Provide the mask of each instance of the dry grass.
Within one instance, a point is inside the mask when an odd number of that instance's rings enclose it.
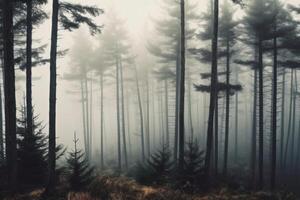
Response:
[[[65,193],[65,191],[61,191],[61,194],[57,194],[58,197],[52,198],[54,200],[295,200],[296,198],[289,194],[284,196],[280,196],[279,194],[273,195],[269,193],[265,192],[260,192],[244,194],[239,193],[225,189],[218,190],[205,194],[191,195],[167,188],[161,187],[157,188],[153,187],[144,186],[137,184],[134,180],[124,177],[111,177],[106,176],[102,177],[98,177],[91,186],[88,192],[73,192]],[[47,200],[45,199],[41,199],[42,189],[39,189],[23,195],[19,195],[14,197],[6,198],[3,200]]]

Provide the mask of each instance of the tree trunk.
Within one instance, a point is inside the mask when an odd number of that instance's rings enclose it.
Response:
[[[191,92],[192,82],[191,80],[189,68],[187,68],[188,72],[188,108],[189,118],[190,132],[191,140],[193,140],[194,136],[193,122],[192,109],[192,97]]]
[[[127,131],[128,137],[129,153],[129,159],[133,158],[132,157],[132,146],[131,137],[130,122],[130,98],[128,90],[128,87],[126,90],[126,100],[127,104],[126,108],[127,118]]]
[[[205,170],[206,181],[209,181],[210,174],[211,156],[212,149],[213,143],[213,122],[216,103],[217,94],[217,90],[216,86],[217,82],[217,59],[218,37],[218,26],[219,18],[218,20],[219,14],[219,0],[214,0],[214,18],[213,29],[212,50],[212,57],[211,78],[211,86],[210,97],[209,114],[208,118],[207,137],[206,151],[205,160],[205,166],[204,170]]]
[[[92,161],[92,156],[93,140],[93,73],[91,73],[90,91],[90,104],[89,108],[90,122],[89,128],[90,126],[89,142],[89,157]]]
[[[235,128],[234,128],[235,133],[234,144],[235,142],[234,147],[234,157],[236,163],[238,160],[238,124],[239,120],[238,118],[239,114],[238,116],[239,104],[239,96],[238,92],[236,92],[235,97]],[[236,84],[238,84],[238,72],[235,73]]]
[[[180,51],[181,57],[180,55],[181,61],[180,79],[179,98],[179,148],[179,162],[178,164],[179,170],[183,170],[184,164],[184,154],[185,136],[184,117],[185,111],[184,113],[185,107],[184,108],[185,104],[184,105],[185,99],[185,49],[185,2],[186,1],[182,0],[180,2],[181,19],[180,24],[181,22],[181,34]]]
[[[85,105],[85,98],[84,93],[83,80],[80,80],[81,90],[81,95],[82,111],[82,117],[83,125],[84,141],[84,145],[85,153],[87,153],[88,152],[87,139],[86,122],[86,119],[85,114],[86,116]]]
[[[225,123],[225,136],[224,155],[224,162],[223,175],[227,176],[227,171],[228,153],[229,133],[229,121],[230,103],[230,53],[229,40],[227,37],[226,52],[226,104]]]
[[[2,84],[3,78],[1,79],[0,88],[0,163],[3,164],[4,164],[4,141],[3,124],[3,106],[2,89]],[[1,53],[0,57],[1,63],[1,67],[3,70],[2,56],[2,52],[0,52]]]
[[[126,136],[125,117],[125,111],[124,94],[124,88],[123,71],[122,58],[120,58],[120,69],[121,87],[121,100],[122,116],[122,125],[123,141],[123,149],[125,165],[126,169],[128,169],[128,165],[127,148]]]
[[[283,72],[282,89],[282,95],[281,112],[281,128],[280,148],[280,170],[282,173],[283,169],[283,165],[284,147],[285,129],[285,84],[285,79],[286,73],[285,68],[283,68]]]
[[[276,142],[277,136],[277,39],[278,38],[274,37],[273,42],[273,78],[272,83],[273,81],[272,88],[272,115],[271,134],[271,184],[271,190],[273,190],[275,189],[276,179],[276,164],[277,150],[276,146],[277,146]]]
[[[174,160],[177,165],[178,163],[178,139],[179,125],[178,121],[179,117],[179,97],[180,79],[180,58],[179,54],[180,48],[180,43],[178,40],[177,49],[176,56],[177,54],[176,64],[176,88],[175,111],[175,129],[174,146]]]
[[[215,109],[215,113],[214,120],[215,118],[214,125],[214,136],[212,140],[214,141],[214,148],[212,150],[212,154],[214,157],[213,156],[214,164],[216,166],[212,166],[215,168],[215,174],[218,174],[218,170],[219,150],[219,106],[218,93],[217,91],[217,96],[215,102],[216,102]],[[218,81],[218,76],[217,78],[217,83]],[[221,120],[223,121],[222,118]]]
[[[121,156],[122,156],[121,151],[121,136],[120,119],[120,105],[119,101],[120,97],[119,90],[119,61],[117,57],[116,60],[116,97],[117,119],[117,139],[118,147],[117,145],[118,151],[118,170],[120,174],[122,169]]]
[[[291,148],[290,159],[290,164],[291,168],[293,166],[294,158],[294,153],[295,137],[295,133],[296,117],[296,105],[297,89],[297,70],[295,69],[294,73],[294,77],[295,85],[293,91],[293,107],[292,111],[293,109],[292,125],[292,129],[291,133],[292,133],[291,141],[291,145],[290,150]]]
[[[168,92],[168,80],[166,80],[168,79],[164,80],[165,92],[165,116],[166,134],[165,132],[166,136],[166,143],[169,147],[170,144],[169,139],[169,119],[168,104],[169,99],[168,96],[169,95]]]
[[[27,6],[27,11],[26,24],[27,28],[26,43],[26,108],[27,114],[26,118],[27,122],[27,135],[33,134],[33,125],[32,106],[32,69],[31,71],[32,65],[32,0],[29,0],[26,2]]]
[[[16,108],[15,85],[15,81],[14,58],[14,46],[13,23],[13,1],[9,0],[5,0],[3,3],[3,26],[4,64],[4,87],[5,109],[5,129],[6,157],[8,173],[8,180],[10,188],[13,192],[17,187],[17,166],[16,133]]]
[[[85,89],[85,105],[86,109],[85,107],[86,114],[85,112],[86,118],[86,125],[87,141],[87,150],[86,154],[88,161],[90,158],[90,123],[89,106],[89,96],[88,85],[88,81],[87,72],[85,71],[84,79],[85,85],[84,83]]]
[[[57,48],[58,23],[59,0],[53,0],[52,13],[52,22],[51,39],[50,62],[50,92],[49,96],[50,100],[49,105],[49,148],[48,152],[49,156],[49,180],[47,190],[48,192],[53,190],[55,185],[55,180],[56,174],[55,176],[56,160],[56,81],[57,77],[56,70]]]
[[[293,98],[294,94],[293,90],[294,86],[293,83],[294,85],[294,78],[293,80],[294,74],[294,69],[291,69],[291,78],[290,95],[290,101],[289,112],[288,129],[287,137],[286,141],[284,156],[284,163],[283,161],[284,168],[286,168],[288,153],[287,155],[288,151],[288,147],[291,133],[292,121],[292,116],[293,110],[292,112],[293,106]]]
[[[146,80],[146,94],[147,92],[146,96],[147,98],[146,102],[147,116],[147,132],[146,137],[147,145],[147,149],[148,157],[149,157],[151,153],[150,148],[150,106],[149,89],[149,82],[148,73],[147,71]]]
[[[263,157],[264,149],[263,151],[264,145],[264,107],[263,102],[264,104],[263,93],[263,53],[262,40],[263,39],[259,38],[258,48],[258,52],[259,60],[258,59],[259,67],[259,112],[259,176],[258,189],[262,189],[263,187],[263,163],[264,155]]]
[[[250,160],[251,166],[251,180],[252,178],[251,184],[256,185],[255,183],[256,169],[256,151],[257,147],[256,143],[257,129],[257,79],[258,73],[257,69],[254,69],[254,78],[253,91],[254,95],[253,96],[253,110],[252,123],[252,127],[251,146],[251,162]],[[256,56],[255,57],[256,59]]]
[[[104,101],[103,90],[104,84],[103,71],[100,75],[100,121],[100,130],[101,148],[101,170],[105,169],[104,168],[104,140],[103,142],[104,136],[104,109],[103,111],[104,106],[103,106],[104,104],[103,99]]]
[[[140,113],[140,119],[141,135],[141,139],[142,155],[142,160],[144,163],[145,159],[145,155],[144,138],[144,128],[143,123],[144,125],[143,112],[141,98],[140,92],[139,85],[138,75],[136,66],[134,66],[135,68],[135,78],[137,91],[138,101]]]

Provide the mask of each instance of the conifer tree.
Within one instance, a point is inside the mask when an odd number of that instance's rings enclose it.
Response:
[[[169,149],[168,145],[163,145],[161,149],[152,154],[151,155],[143,166],[142,174],[140,175],[144,176],[146,175],[148,176],[143,179],[150,183],[155,184],[163,184],[169,181],[171,175],[174,168],[174,162],[173,164],[171,153]]]
[[[100,27],[94,23],[92,17],[96,17],[104,11],[96,7],[87,6],[83,6],[79,4],[74,4],[66,2],[61,2],[58,0],[53,0],[52,11],[52,23],[51,38],[50,61],[50,71],[49,110],[49,179],[47,189],[45,194],[49,194],[54,188],[56,175],[55,174],[56,163],[55,160],[56,136],[56,81],[57,75],[56,71],[57,51],[58,29],[58,24],[60,23],[64,30],[72,31],[73,30],[78,29],[81,24],[87,24],[92,34],[96,32],[100,31]]]
[[[16,138],[16,108],[15,85],[15,80],[14,57],[14,41],[13,18],[13,12],[14,2],[10,0],[6,0],[2,2],[3,4],[3,28],[4,66],[4,71],[3,73],[5,77],[4,82],[5,111],[5,118],[6,126],[5,124],[6,142],[6,155],[8,174],[9,185],[11,190],[15,190],[17,186],[17,161]]]
[[[187,143],[186,146],[184,158],[184,164],[183,169],[179,174],[179,181],[180,185],[184,185],[186,186],[188,190],[192,189],[192,191],[200,185],[203,177],[204,171],[204,152],[200,150],[198,141],[190,139]],[[175,178],[177,177],[175,174]]]
[[[45,133],[43,132],[44,126],[41,122],[38,121],[38,116],[34,116],[33,121],[33,131],[29,135],[27,129],[27,124],[26,107],[22,106],[20,110],[20,116],[17,120],[17,125],[18,151],[17,149],[18,155],[18,165],[23,167],[18,168],[18,178],[20,183],[22,184],[35,186],[44,185],[46,182],[47,173],[48,169],[47,166],[47,160],[46,156],[47,154],[47,138]]]
[[[74,141],[74,147],[73,151],[69,153],[69,155],[67,159],[67,161],[68,167],[67,165],[68,173],[68,179],[69,185],[71,190],[76,191],[81,191],[85,189],[92,182],[93,178],[94,168],[90,166],[89,162],[82,151],[78,149],[78,143],[79,139],[77,139],[76,134],[75,132],[74,134],[74,138],[73,143]]]

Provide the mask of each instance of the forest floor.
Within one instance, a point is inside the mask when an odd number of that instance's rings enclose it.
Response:
[[[165,187],[153,187],[140,185],[133,180],[123,177],[99,177],[86,192],[67,192],[66,187],[60,185],[55,193],[51,198],[43,198],[42,196],[44,189],[36,189],[30,192],[27,192],[23,194],[19,194],[12,197],[5,197],[4,200],[295,200],[298,199],[289,193],[284,194],[280,193],[272,194],[268,192],[242,192],[234,191],[224,188],[216,189],[206,193],[190,194],[177,190],[173,190]]]

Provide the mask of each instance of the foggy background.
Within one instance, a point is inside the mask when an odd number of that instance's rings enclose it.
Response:
[[[162,2],[159,0],[98,0],[75,0],[73,1],[87,5],[96,5],[100,8],[104,9],[104,13],[97,18],[97,24],[104,25],[103,30],[105,32],[105,21],[111,12],[116,13],[120,18],[124,19],[124,26],[127,30],[132,47],[131,52],[137,56],[136,62],[138,70],[141,71],[154,67],[155,63],[155,58],[147,52],[146,45],[148,41],[157,40],[153,30],[153,19],[157,19],[164,17],[161,8]],[[82,114],[80,100],[80,93],[76,94],[70,94],[69,91],[80,89],[78,84],[62,80],[63,75],[70,72],[71,66],[70,56],[74,42],[81,44],[90,42],[92,49],[94,38],[90,36],[85,26],[74,32],[59,31],[59,39],[58,44],[59,50],[69,49],[68,55],[58,59],[57,65],[58,69],[57,94],[57,131],[58,143],[62,143],[67,147],[72,148],[73,134],[75,130],[80,140],[80,144],[83,148],[83,139]],[[33,77],[38,78],[33,83],[33,102],[35,113],[39,115],[39,119],[43,121],[46,126],[45,132],[48,132],[48,116],[49,88],[49,64],[33,68]],[[239,94],[240,98],[239,133],[245,137],[239,138],[239,145],[249,144],[251,125],[251,110],[252,95],[250,92],[252,85],[250,80],[252,75],[251,69],[247,67],[243,70],[248,71],[240,75],[240,83],[243,87],[243,91]],[[104,136],[105,145],[109,152],[116,154],[116,130],[117,124],[116,117],[115,86],[112,80],[104,86],[104,108],[105,122],[104,128],[105,138]],[[204,138],[206,133],[205,125],[207,120],[207,110],[203,108],[205,100],[208,106],[208,95],[192,90],[192,101],[193,111],[198,109],[201,116],[196,116],[196,113],[193,114],[193,122],[195,135],[200,134],[203,140],[199,143],[203,145],[205,142]],[[49,19],[37,29],[33,30],[33,46],[39,46],[42,44],[48,44],[44,57],[49,58],[50,39],[51,27],[51,2],[45,7],[49,15]],[[100,123],[99,114],[100,110],[99,89],[99,82],[94,82],[93,113],[93,146],[94,152],[99,149],[100,137]],[[193,83],[199,83],[200,79],[199,72],[208,72],[210,67],[195,61],[191,62],[192,74]],[[19,107],[23,104],[25,88],[25,79],[17,82],[17,106]],[[137,109],[132,109],[131,115],[132,133],[135,146],[139,146],[139,137],[133,135],[140,129],[132,124],[134,124],[133,120],[138,118],[132,116],[139,115]],[[197,3],[199,13],[207,9],[207,4],[208,0],[192,0]],[[25,76],[25,72],[17,70],[16,76]],[[290,0],[285,2],[297,5],[298,0]],[[241,11],[236,14],[236,18],[241,18]],[[131,98],[135,98],[136,94],[133,94]],[[159,134],[153,133],[150,130],[150,134]]]

